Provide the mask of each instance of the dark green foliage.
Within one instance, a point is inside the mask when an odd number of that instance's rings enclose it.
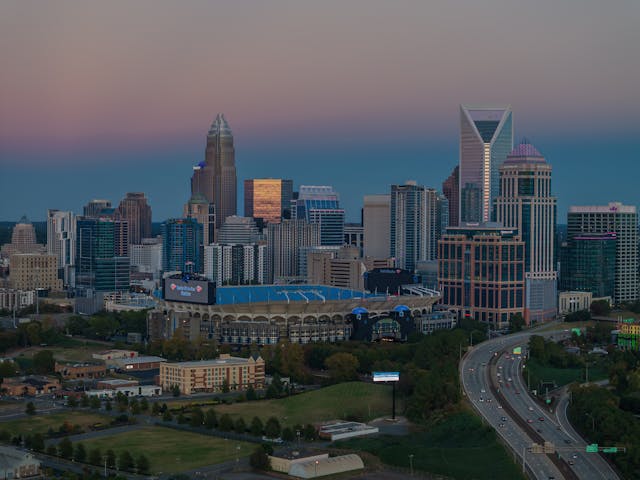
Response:
[[[236,433],[242,434],[246,432],[246,424],[243,418],[239,418],[235,421],[234,425],[234,429]]]
[[[35,415],[36,411],[36,409],[34,403],[30,401],[31,402],[28,402],[25,409],[25,413],[29,415]]]
[[[92,464],[93,465],[99,465],[103,464],[103,461],[101,453],[99,448],[94,448],[89,451],[88,459],[88,463]]]
[[[255,416],[254,416],[251,423],[250,430],[251,434],[255,436],[259,436],[263,435],[263,431],[264,427],[262,422],[259,417]]]
[[[112,449],[108,449],[106,453],[106,459],[107,467],[112,469],[116,467],[116,457],[115,453]]]
[[[75,446],[73,456],[74,460],[81,463],[84,463],[87,457],[86,449],[82,443],[77,443]]]
[[[126,450],[120,452],[118,459],[118,468],[121,470],[132,470],[134,466],[134,462],[133,458],[130,453]]]
[[[295,435],[293,431],[290,427],[286,427],[282,429],[281,436],[284,441],[290,442],[294,440],[295,439]]]
[[[149,471],[150,465],[149,461],[145,455],[141,454],[137,457],[136,461],[136,465],[137,473],[140,474],[147,474]]]
[[[246,400],[248,401],[252,401],[257,400],[257,396],[256,392],[252,386],[249,386],[249,387],[246,392]]]
[[[611,311],[610,303],[606,300],[596,300],[591,303],[590,307],[590,311],[592,315],[597,316],[608,316]]]
[[[517,313],[512,315],[509,321],[509,328],[510,332],[516,332],[520,331],[524,328],[525,324],[525,322],[524,318],[521,313]]]
[[[35,373],[40,374],[49,374],[54,372],[55,368],[55,360],[53,356],[53,352],[49,350],[42,350],[33,355],[33,369]]]
[[[71,441],[67,436],[59,442],[58,447],[58,455],[63,458],[70,459],[73,454],[73,445]]]
[[[91,409],[95,409],[96,410],[100,408],[101,404],[100,398],[96,396],[91,396],[89,400],[89,405]]]
[[[31,440],[31,448],[36,451],[39,452],[43,452],[45,449],[45,445],[44,438],[41,434],[37,433],[35,434],[34,434]]]
[[[201,408],[199,407],[194,407],[191,412],[190,425],[193,427],[201,427],[204,423],[204,414]]]
[[[163,414],[162,418],[164,422],[169,422],[173,420],[173,416],[170,411],[170,410],[167,409]]]
[[[588,310],[581,310],[571,313],[567,314],[564,318],[565,322],[576,322],[587,321],[591,319],[591,312]]]
[[[225,413],[220,418],[218,424],[218,428],[223,431],[230,431],[234,428],[234,424],[233,421],[229,415]]]
[[[209,408],[205,413],[204,422],[206,428],[211,429],[215,428],[218,424],[218,422],[216,414],[214,409],[213,408]]]
[[[310,424],[306,424],[304,428],[303,433],[304,439],[307,441],[312,441],[316,439],[317,437],[317,432],[314,426]]]
[[[269,438],[276,438],[280,436],[281,428],[280,424],[277,418],[271,416],[267,421],[265,425],[265,435]]]
[[[270,461],[266,452],[262,447],[258,447],[250,456],[250,464],[252,468],[260,470],[266,470],[270,469]]]

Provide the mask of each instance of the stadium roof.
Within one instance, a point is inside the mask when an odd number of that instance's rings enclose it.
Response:
[[[261,285],[257,286],[236,286],[220,287],[216,289],[216,304],[227,304],[284,302],[288,303],[295,302],[330,301],[369,298],[384,298],[386,295],[374,294],[354,290],[322,285]]]

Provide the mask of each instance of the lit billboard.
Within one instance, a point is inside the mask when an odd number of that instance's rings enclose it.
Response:
[[[187,280],[172,278],[164,278],[163,298],[167,301],[172,301],[190,303],[205,304],[210,305],[215,303],[215,283],[204,280]]]
[[[399,381],[399,372],[373,372],[372,374],[374,382],[395,382]]]

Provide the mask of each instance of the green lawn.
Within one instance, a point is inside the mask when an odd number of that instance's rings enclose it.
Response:
[[[540,381],[548,382],[555,381],[558,386],[562,386],[574,382],[585,382],[585,368],[558,368],[541,365],[536,359],[529,359],[527,362],[527,367],[530,371],[530,384],[532,389],[536,388]],[[608,374],[605,368],[597,364],[589,367],[589,381],[596,381],[608,378]],[[525,381],[527,378],[527,374],[525,369]]]
[[[8,421],[4,422],[0,422],[0,430],[8,431],[11,435],[26,434],[24,435],[39,433],[45,435],[50,427],[57,432],[59,428],[66,420],[73,425],[79,425],[83,430],[87,430],[89,426],[99,422],[107,424],[111,421],[111,417],[90,412],[80,411],[68,411],[68,412],[53,414],[37,414],[31,417]]]
[[[125,450],[129,451],[134,458],[143,453],[149,460],[151,471],[156,474],[160,472],[167,473],[174,473],[194,469],[202,466],[220,463],[229,460],[250,455],[256,448],[255,444],[223,439],[161,427],[149,427],[133,431],[89,440],[82,442],[88,451],[97,447],[103,453],[110,449],[114,451],[116,455]]]
[[[264,421],[274,415],[283,426],[292,426],[296,424],[306,424],[335,419],[355,418],[365,421],[391,414],[392,395],[391,387],[386,385],[358,382],[348,382],[285,398],[250,402],[245,402],[228,405],[219,405],[214,408],[219,415],[227,413],[234,417],[243,417],[248,425],[254,416],[258,416]],[[398,412],[402,410],[401,405],[397,405]]]
[[[385,436],[347,440],[334,443],[335,447],[369,452],[379,457],[384,463],[409,468],[409,455],[413,455],[413,467],[418,470],[462,480],[473,479],[484,480],[510,480],[523,478],[519,467],[513,463],[512,458],[498,442],[495,431],[491,428],[483,425],[478,417],[468,412],[460,412],[451,415],[426,431],[411,434],[403,437]]]

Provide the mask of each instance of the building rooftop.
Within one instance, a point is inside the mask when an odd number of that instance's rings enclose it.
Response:
[[[125,358],[117,358],[113,360],[121,363],[134,364],[139,364],[159,362],[166,362],[166,359],[156,356],[137,356],[139,357]]]
[[[515,147],[507,157],[505,163],[512,163],[519,162],[526,159],[528,161],[546,163],[544,158],[540,152],[530,143],[526,140]]]
[[[257,286],[238,286],[220,287],[216,289],[216,304],[258,303],[281,302],[291,303],[292,302],[331,301],[367,298],[380,298],[386,296],[348,289],[322,285],[261,285]]]
[[[196,361],[180,362],[173,362],[166,364],[185,368],[196,367],[205,367],[209,366],[230,365],[239,365],[244,364],[249,362],[250,358],[232,357],[221,357],[221,358],[205,360]]]

